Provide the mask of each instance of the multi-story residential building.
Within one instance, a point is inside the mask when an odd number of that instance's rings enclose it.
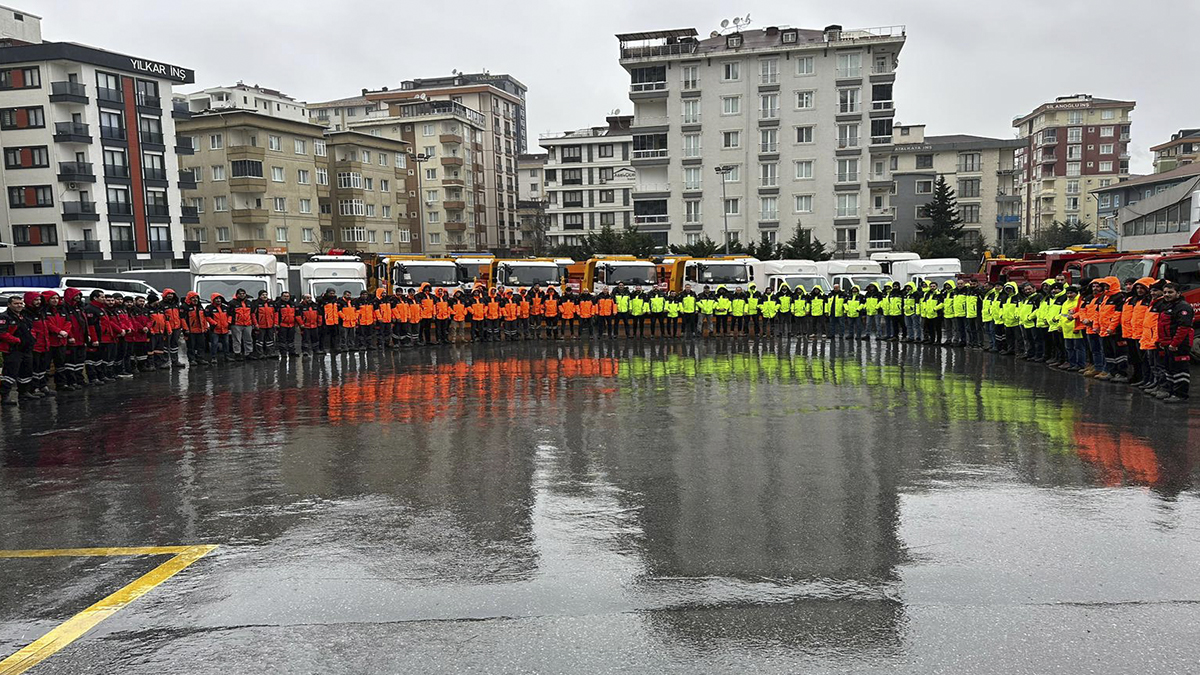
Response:
[[[548,153],[518,155],[518,218],[520,225],[520,237],[517,246],[513,247],[513,253],[541,255],[549,245],[546,236],[549,224],[548,220],[545,183],[545,170],[548,159]]]
[[[547,151],[544,176],[548,220],[547,236],[551,245],[578,245],[585,234],[606,227],[625,228],[633,225],[632,191],[636,180],[636,173],[631,165],[632,145],[631,116],[609,116],[606,125],[559,133],[542,135],[538,143]]]
[[[1084,222],[1094,225],[1098,224],[1096,202],[1088,197],[1092,190],[1110,185],[1129,176],[1129,143],[1132,111],[1136,102],[1097,98],[1085,93],[1057,98],[1014,120],[1013,124],[1026,146],[1017,150],[1016,158],[1022,196],[1022,221],[1027,236],[1054,222]],[[1116,239],[1116,233],[1100,229],[1097,234],[1102,239]]]
[[[941,176],[955,191],[959,214],[964,223],[964,243],[971,245],[986,242],[1003,244],[1018,239],[1020,230],[1020,199],[1016,187],[1015,151],[1026,143],[1019,139],[998,139],[962,134],[927,137],[924,125],[896,125],[893,132],[894,154],[890,163],[881,158],[873,160],[867,180],[872,187],[891,181],[890,195],[873,189],[867,215],[870,237],[867,246],[871,252],[888,250],[897,246],[904,248],[915,239],[918,225],[928,223],[922,208],[931,201],[936,180]]]
[[[178,125],[180,136],[189,135],[197,153],[183,163],[194,178],[194,186],[184,192],[184,201],[198,214],[199,223],[188,227],[188,237],[202,252],[272,253],[296,262],[322,249],[322,217],[329,228],[329,215],[321,216],[322,199],[329,202],[330,184],[324,128],[308,122],[269,115],[262,111],[229,108],[199,113]]]
[[[255,85],[247,85],[239,80],[234,86],[208,88],[189,94],[175,94],[175,101],[184,103],[192,113],[230,109],[251,110],[267,116],[277,117],[304,122],[308,121],[308,112],[305,104],[279,91],[265,88]]]
[[[190,134],[197,153],[187,164],[195,178],[195,187],[184,193],[200,222],[188,231],[200,250],[216,252],[265,252],[286,257],[292,263],[302,262],[308,255],[334,248],[369,251],[393,251],[401,221],[408,223],[407,212],[402,215],[395,194],[405,188],[407,161],[406,147],[402,142],[355,132],[330,132],[320,125],[243,110],[230,109],[199,114],[181,125],[181,133]]]
[[[876,160],[890,161],[892,145],[893,89],[898,55],[905,42],[904,27],[858,30],[830,26],[823,30],[771,27],[698,39],[696,29],[620,34],[620,64],[629,72],[634,109],[632,166],[638,171],[633,200],[638,229],[666,244],[690,244],[705,236],[721,241],[727,224],[730,239],[782,241],[798,226],[812,230],[817,238],[836,244],[840,254],[851,258],[866,253],[868,207],[876,190],[886,193],[891,184],[881,181],[873,189],[864,176]]]
[[[367,90],[363,89],[363,95],[323,102],[305,104],[312,122],[320,124],[332,130],[337,131],[348,129],[351,124],[361,120],[371,113],[387,107],[376,102],[368,100],[365,95]]]
[[[350,123],[349,130],[388,139],[402,143],[405,149],[395,157],[396,175],[392,190],[395,195],[395,210],[397,218],[397,230],[393,242],[395,246],[383,246],[388,252],[409,253],[415,250],[413,242],[415,237],[419,244],[419,233],[414,237],[414,233],[418,228],[418,163],[414,161],[412,148],[403,129],[406,121],[389,115],[386,110],[374,110],[363,119]]]
[[[501,251],[508,248],[518,237],[516,170],[517,155],[522,151],[522,142],[525,89],[522,84],[514,94],[515,80],[505,75],[492,76],[486,74],[479,76],[458,75],[454,77],[404,81],[400,89],[366,92],[366,99],[386,105],[394,116],[402,108],[424,104],[447,103],[461,106],[479,118],[481,131],[472,143],[471,153],[476,169],[474,179],[476,188],[482,187],[482,199],[475,199],[474,232],[468,232],[463,245],[471,250],[490,249]],[[428,155],[430,146],[436,148],[436,144],[414,141],[414,151]]]
[[[1169,171],[1177,167],[1195,162],[1200,155],[1200,129],[1182,129],[1172,135],[1169,141],[1150,148],[1154,155],[1153,167],[1155,173],[1161,173]]]
[[[1092,190],[1092,197],[1098,202],[1098,213],[1104,228],[1118,233],[1117,242],[1119,250],[1138,250],[1170,247],[1182,244],[1200,244],[1200,237],[1196,233],[1200,223],[1200,199],[1194,195],[1200,188],[1200,163],[1188,163],[1163,172],[1138,177]]]
[[[191,180],[179,172],[177,154],[191,155],[192,148],[176,143],[175,120],[189,116],[170,107],[172,86],[194,82],[194,72],[172,65],[67,42],[43,42],[39,17],[7,8],[0,10],[0,78],[0,122],[5,162],[0,177],[6,197],[0,236],[12,246],[0,268],[5,273],[102,272],[141,267],[168,267],[185,256],[184,221],[195,217],[181,209],[179,189]]]

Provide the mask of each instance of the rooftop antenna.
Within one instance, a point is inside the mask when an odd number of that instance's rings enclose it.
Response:
[[[725,19],[720,22],[721,32],[714,31],[714,36],[730,31],[736,32],[741,31],[748,27],[751,22],[751,15],[747,14],[744,18],[739,16],[731,19]]]

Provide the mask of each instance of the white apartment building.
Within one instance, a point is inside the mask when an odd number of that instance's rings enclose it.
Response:
[[[322,125],[333,131],[347,130],[353,123],[363,120],[368,114],[387,108],[376,102],[367,100],[365,88],[363,95],[359,96],[314,103],[308,103],[306,107],[312,122]]]
[[[185,258],[190,249],[184,235],[184,222],[198,223],[195,212],[181,207],[180,188],[194,183],[191,174],[180,174],[177,155],[192,155],[192,146],[176,143],[175,120],[191,116],[170,106],[172,86],[194,82],[192,70],[68,42],[42,42],[39,17],[7,8],[0,9],[0,76],[0,132],[3,136],[4,166],[0,176],[5,197],[0,239],[11,246],[0,263],[0,273],[16,274],[105,272],[118,269],[168,267]]]
[[[257,85],[247,85],[239,81],[232,86],[207,88],[190,94],[176,94],[174,98],[177,103],[182,103],[193,113],[229,110],[233,109],[254,111],[260,114],[301,122],[309,122],[307,105],[279,91],[261,87]]]
[[[872,193],[865,174],[875,158],[890,161],[894,112],[892,92],[898,55],[906,40],[903,26],[849,31],[833,25],[821,31],[774,26],[699,39],[695,29],[620,34],[620,64],[630,73],[634,109],[632,165],[638,173],[633,193],[634,219],[640,231],[654,236],[661,245],[693,243],[704,235],[721,242],[727,224],[730,239],[785,241],[797,225],[812,230],[816,237],[839,247],[839,256],[856,257],[866,254],[867,209]],[[880,180],[876,189],[887,190],[891,186]]]
[[[546,150],[546,161],[542,172],[548,221],[547,236],[550,245],[578,245],[586,234],[606,227],[623,228],[633,225],[633,207],[632,196],[636,175],[631,165],[632,147],[631,116],[612,116],[607,118],[608,125],[560,133],[541,135],[539,145]]]

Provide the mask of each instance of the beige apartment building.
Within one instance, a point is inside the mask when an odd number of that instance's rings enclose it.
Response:
[[[405,191],[407,161],[404,143],[355,132],[330,132],[320,125],[243,110],[225,110],[200,114],[179,122],[179,135],[190,135],[195,154],[183,163],[193,173],[196,187],[183,190],[185,205],[194,208],[200,223],[189,226],[187,236],[203,252],[267,252],[298,264],[311,254],[335,248],[370,251],[393,251],[401,228],[407,226],[408,215],[396,201],[396,190]]]
[[[446,232],[462,232],[464,243],[447,245],[449,250],[462,246],[464,250],[507,249],[520,239],[520,228],[517,213],[517,156],[520,152],[521,117],[524,106],[523,96],[509,91],[500,82],[492,84],[464,79],[460,76],[436,85],[418,80],[404,82],[401,89],[365,92],[366,100],[388,105],[391,115],[415,116],[424,104],[446,103],[461,106],[460,114],[471,118],[470,128],[480,130],[468,147],[460,144],[460,159],[440,153],[446,144],[435,138],[415,133],[412,140],[414,153],[434,157],[427,162],[434,162],[437,167],[454,167],[465,173],[468,168],[472,171],[476,197],[473,210],[474,222],[472,228],[453,229]]]

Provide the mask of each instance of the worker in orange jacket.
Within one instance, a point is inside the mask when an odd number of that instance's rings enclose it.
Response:
[[[445,289],[440,287],[435,291],[434,304],[434,317],[436,329],[436,339],[439,344],[447,344],[450,340],[450,334],[451,310],[450,299]]]
[[[451,314],[451,324],[449,332],[449,339],[452,344],[456,344],[465,341],[466,322],[468,314],[468,309],[462,290],[457,288],[454,292],[450,302]]]
[[[266,290],[261,290],[251,307],[255,331],[255,358],[277,358],[275,336],[278,323],[277,311],[273,301]]]
[[[322,324],[322,308],[314,300],[311,295],[306,294],[302,298],[300,303],[296,306],[296,321],[300,331],[301,356],[311,358],[315,351],[320,350],[320,331]]]
[[[359,323],[358,332],[358,347],[360,351],[377,349],[375,326],[375,303],[368,291],[362,290],[356,302],[357,306]]]
[[[421,335],[421,328],[423,321],[423,308],[421,304],[421,299],[415,290],[410,288],[408,298],[410,303],[409,307],[408,326],[410,345],[425,344]]]
[[[477,342],[481,342],[485,340],[486,336],[486,312],[487,314],[486,302],[480,289],[476,289],[469,299],[470,303],[468,307],[471,319],[471,333],[472,341]]]
[[[517,328],[520,314],[519,303],[514,293],[510,290],[507,290],[502,301],[502,313],[504,336],[505,341],[515,341],[518,337],[518,332]]]
[[[350,291],[344,291],[342,298],[338,302],[340,317],[340,321],[338,335],[339,349],[343,351],[354,351],[357,347],[358,312],[355,300],[351,295]]]
[[[486,316],[487,318],[486,331],[487,339],[491,341],[498,341],[501,339],[500,332],[501,309],[496,288],[490,288],[488,292],[486,304],[487,312]]]
[[[542,297],[542,304],[544,316],[545,328],[545,339],[557,339],[559,332],[559,308],[560,300],[558,294],[552,286],[547,288]]]

